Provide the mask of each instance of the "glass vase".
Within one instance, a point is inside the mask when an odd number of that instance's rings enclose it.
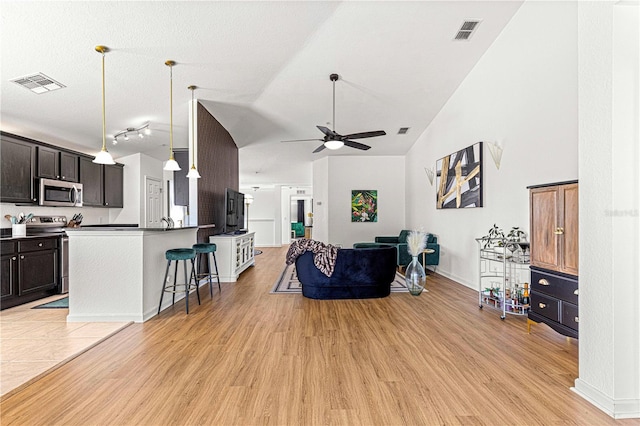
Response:
[[[425,287],[426,279],[426,275],[425,271],[423,267],[419,262],[417,256],[413,256],[411,263],[407,267],[405,271],[405,275],[406,285],[411,295],[417,296],[421,294]]]

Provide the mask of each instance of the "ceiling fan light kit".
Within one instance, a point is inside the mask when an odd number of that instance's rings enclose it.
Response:
[[[345,145],[349,147],[361,150],[367,150],[371,148],[370,146],[362,143],[356,142],[350,139],[358,139],[374,137],[386,135],[386,132],[382,130],[341,135],[335,131],[335,82],[339,80],[339,75],[333,72],[329,77],[333,84],[333,114],[332,129],[322,126],[316,126],[325,136],[321,139],[311,139],[297,140],[281,141],[284,142],[293,142],[317,140],[324,143],[314,150],[313,153],[317,153],[325,149],[336,150],[341,148]]]

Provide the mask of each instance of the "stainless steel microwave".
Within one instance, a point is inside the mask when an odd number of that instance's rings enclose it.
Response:
[[[68,182],[50,179],[45,179],[40,179],[39,192],[39,205],[46,206],[57,206],[78,207],[82,207],[82,191],[83,187],[81,183]]]

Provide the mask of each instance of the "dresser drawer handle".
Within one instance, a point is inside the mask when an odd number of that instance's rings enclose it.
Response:
[[[43,246],[43,243],[38,243],[38,246],[41,247]]]
[[[573,293],[574,295],[578,295],[579,293],[579,289],[576,289]]]
[[[542,309],[546,308],[547,305],[543,303],[539,303],[538,307]]]
[[[575,315],[574,320],[577,324],[579,322],[579,318],[580,317],[576,316]]]
[[[551,284],[545,279],[541,279],[537,282],[541,285],[545,286],[549,286]]]

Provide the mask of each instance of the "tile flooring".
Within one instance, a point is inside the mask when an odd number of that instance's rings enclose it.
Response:
[[[64,297],[61,294],[1,311],[0,312],[0,396],[4,397],[34,381],[61,365],[69,361],[130,324],[125,322],[101,323],[66,323],[68,309],[31,309],[32,307]]]

